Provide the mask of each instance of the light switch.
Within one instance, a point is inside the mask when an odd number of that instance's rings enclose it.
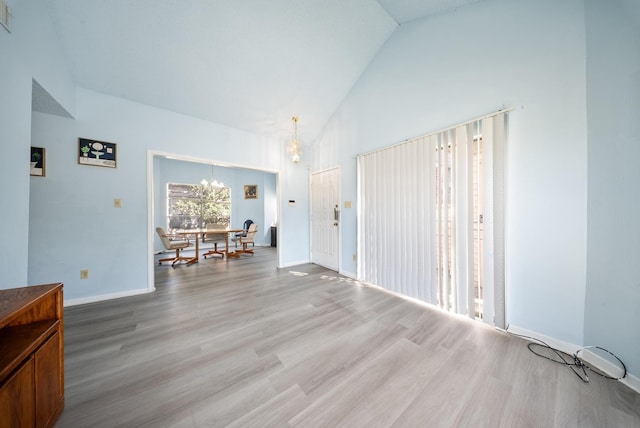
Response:
[[[121,199],[117,198],[115,199],[114,200],[114,207],[116,208],[120,208],[122,207],[122,203]]]
[[[351,208],[352,204],[352,202],[350,201],[345,201],[344,204],[344,208]]]

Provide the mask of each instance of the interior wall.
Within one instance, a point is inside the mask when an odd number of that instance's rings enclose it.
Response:
[[[588,268],[585,312],[585,344],[600,346],[618,355],[627,365],[630,372],[640,376],[640,337],[637,328],[640,324],[640,193],[636,190],[640,180],[640,32],[637,23],[640,15],[628,8],[633,4],[624,0],[601,1],[586,0],[587,56],[588,145],[589,155],[588,232]]]
[[[28,273],[30,283],[61,281],[65,283],[65,300],[94,299],[146,291],[148,283],[148,241],[151,228],[147,224],[147,159],[149,150],[197,159],[214,159],[223,163],[270,171],[280,171],[284,179],[278,184],[283,195],[297,195],[302,184],[308,180],[308,172],[286,161],[286,153],[282,143],[242,131],[82,89],[77,90],[77,120],[64,119],[34,112],[33,144],[47,147],[47,177],[39,180],[32,190],[31,204]],[[281,219],[281,241],[285,243],[280,250],[280,266],[308,258],[309,246],[308,234],[298,226],[308,220],[308,204],[304,202],[305,196],[301,195],[302,204]],[[116,143],[118,152],[117,169],[78,165],[76,157],[78,137]],[[79,280],[80,269],[89,269],[89,280]],[[114,208],[114,198],[122,199],[122,208]]]
[[[0,26],[0,51],[2,55],[0,101],[0,181],[11,184],[11,190],[3,195],[3,207],[11,207],[0,214],[0,233],[4,240],[13,244],[0,249],[0,267],[2,271],[0,288],[22,287],[29,284],[27,264],[29,224],[24,220],[29,218],[29,192],[30,182],[28,161],[31,142],[31,97],[32,79],[34,78],[69,112],[75,112],[75,92],[71,76],[66,66],[50,21],[41,0],[27,1],[8,1],[12,15],[11,34]]]
[[[510,114],[510,140],[508,145],[507,258],[507,319],[513,325],[576,344],[582,343],[586,273],[587,144],[586,137],[586,99],[584,6],[581,0],[554,1],[490,0],[469,5],[449,13],[411,22],[399,27],[378,54],[323,131],[313,148],[312,172],[337,165],[342,168],[341,194],[344,200],[356,200],[356,155],[457,124],[497,110],[502,107],[525,107]],[[342,236],[342,267],[347,271],[356,272],[352,256],[356,250],[356,210],[343,209]]]
[[[232,214],[232,226],[236,228],[242,228],[245,220],[250,219],[257,225],[258,231],[255,237],[256,245],[261,245],[266,246],[270,245],[270,225],[276,219],[272,213],[275,208],[276,200],[268,197],[276,192],[275,184],[275,174],[261,171],[241,168],[231,168],[235,174],[235,179],[232,185],[232,199],[233,203]],[[244,185],[257,185],[258,193],[258,199],[244,199]],[[267,198],[271,199],[273,206],[267,207]]]

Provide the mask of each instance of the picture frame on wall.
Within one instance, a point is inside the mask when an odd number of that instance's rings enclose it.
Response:
[[[30,157],[30,176],[35,176],[46,177],[46,167],[45,169],[46,161],[46,152],[45,148],[31,146]]]
[[[117,168],[117,155],[116,144],[112,143],[88,139],[82,138],[78,138],[78,149],[77,153],[78,157],[78,163],[82,165],[98,166],[110,168]]]
[[[245,185],[244,188],[244,198],[247,199],[258,199],[258,186],[256,185]]]

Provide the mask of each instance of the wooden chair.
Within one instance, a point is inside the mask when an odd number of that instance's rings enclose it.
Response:
[[[247,230],[246,236],[240,236],[239,241],[242,245],[242,249],[238,252],[242,253],[246,253],[253,254],[255,250],[251,249],[250,251],[247,247],[248,244],[253,244],[255,247],[254,238],[258,230],[258,226],[256,223],[252,223],[249,227],[248,232]]]
[[[225,253],[218,250],[217,245],[221,242],[226,242],[227,237],[226,236],[227,233],[224,226],[222,226],[210,223],[207,223],[206,227],[207,231],[203,236],[203,243],[208,242],[212,242],[214,246],[214,249],[206,252],[202,255],[206,259],[207,256],[211,256],[218,255],[224,258]]]
[[[193,259],[190,257],[184,257],[179,254],[181,250],[191,246],[191,243],[187,240],[172,240],[172,235],[166,234],[163,228],[157,226],[156,231],[160,237],[163,244],[166,250],[171,251],[175,250],[176,252],[175,257],[160,259],[159,264],[166,261],[172,261],[172,268],[177,263],[181,261],[189,261]]]
[[[241,237],[246,237],[248,230],[253,222],[251,219],[246,219],[243,225],[243,232],[237,233],[235,235],[231,240],[234,242],[236,249],[237,247]]]

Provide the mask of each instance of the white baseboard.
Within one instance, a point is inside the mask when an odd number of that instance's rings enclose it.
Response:
[[[142,289],[130,290],[122,292],[87,297],[67,300],[64,301],[64,307],[69,307],[79,305],[104,301],[120,298],[133,296],[137,295],[146,294],[155,291],[155,289],[150,289],[146,288]]]
[[[582,346],[567,342],[541,334],[536,332],[512,325],[508,326],[508,333],[512,333],[519,335],[531,337],[542,341],[554,348],[571,355],[575,354],[580,349],[584,347]],[[627,372],[627,376],[619,381],[640,394],[640,378],[637,377]]]
[[[533,331],[510,324],[507,329],[508,333],[512,333],[516,335],[527,336],[541,341],[556,349],[569,354],[572,355],[578,351],[581,347],[581,346],[568,342],[564,341]]]
[[[278,268],[286,268],[299,265],[311,263],[310,262],[307,258],[306,260],[295,261],[286,263],[281,265],[278,265]]]
[[[349,278],[357,281],[357,274],[351,272],[345,271],[338,271],[339,274]]]
[[[631,374],[627,373],[627,376],[623,379],[620,381],[624,384],[633,390],[639,393],[640,393],[640,378]]]

